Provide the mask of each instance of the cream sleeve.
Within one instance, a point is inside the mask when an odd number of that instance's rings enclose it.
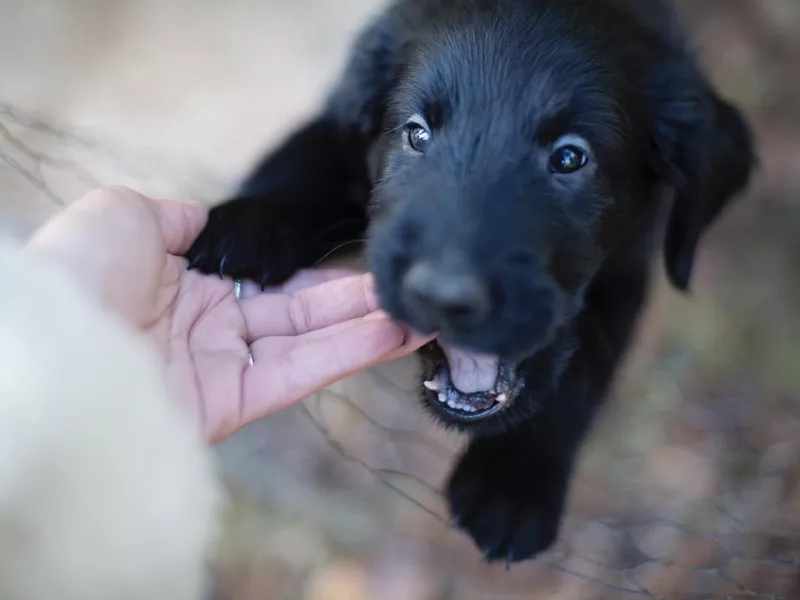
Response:
[[[66,274],[0,239],[0,599],[9,600],[198,600],[204,597],[205,570],[217,533],[217,520],[222,498],[211,454],[188,421],[169,399],[158,363],[145,342],[123,324],[100,309]]]

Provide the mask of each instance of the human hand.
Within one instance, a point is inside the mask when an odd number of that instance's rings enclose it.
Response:
[[[219,441],[246,424],[282,408],[349,374],[412,352],[429,339],[406,332],[379,310],[369,274],[344,277],[341,271],[303,272],[284,286],[237,300],[233,282],[187,270],[183,255],[206,223],[207,208],[196,204],[151,199],[125,188],[108,188],[94,192],[64,210],[35,233],[27,248],[63,266],[105,307],[151,338],[163,357],[168,380],[176,396],[197,417],[209,441]]]

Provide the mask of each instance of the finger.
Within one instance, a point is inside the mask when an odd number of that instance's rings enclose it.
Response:
[[[336,328],[352,321],[359,320],[388,320],[393,322],[404,331],[405,339],[404,346],[408,344],[416,347],[411,350],[418,348],[436,337],[436,334],[423,335],[413,331],[401,324],[396,322],[382,309],[379,309],[366,315],[363,315],[347,321],[342,321],[323,328],[312,330],[302,334],[304,340],[319,338],[326,338],[330,336],[332,331],[336,331]],[[297,336],[266,336],[262,339],[268,337],[285,340],[287,344],[293,343]]]
[[[300,271],[287,282],[280,286],[279,290],[285,293],[293,293],[302,289],[322,284],[331,281],[348,277],[352,277],[362,275],[358,271],[339,268],[335,269],[306,269]]]
[[[331,327],[326,336],[287,338],[270,338],[258,341],[252,346],[254,365],[244,373],[243,406],[245,423],[255,420],[302,399],[322,388],[356,372],[381,362],[403,345],[406,333],[387,318],[379,319],[359,319]]]
[[[241,306],[246,323],[249,340],[253,340],[269,336],[295,336],[361,317],[376,311],[379,307],[371,276],[363,275],[333,280],[323,284],[301,289],[291,294],[264,294],[243,300]]]
[[[404,341],[402,345],[382,358],[381,362],[387,362],[401,358],[414,352],[437,337],[437,334],[432,334],[424,335],[404,328]]]
[[[279,286],[268,286],[263,289],[256,283],[249,281],[242,281],[242,287],[241,298],[245,299],[257,296],[266,293],[270,294],[281,293],[293,293],[298,290],[317,285],[338,279],[355,276],[362,274],[361,272],[355,270],[341,269],[332,269],[309,269],[300,271],[285,283]]]
[[[208,210],[205,206],[195,203],[170,200],[152,200],[151,205],[158,218],[167,250],[171,254],[181,256],[187,252],[206,224],[208,216]]]

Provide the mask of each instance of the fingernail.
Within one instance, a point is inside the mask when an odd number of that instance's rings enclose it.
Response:
[[[380,300],[374,282],[374,280],[370,280],[366,287],[366,295],[367,305],[372,311],[376,311],[380,309]]]
[[[438,333],[432,334],[422,334],[413,330],[405,328],[405,341],[403,345],[415,344],[420,346],[433,340],[438,336]]]
[[[370,313],[364,317],[364,320],[390,320],[389,315],[384,311],[379,309]]]

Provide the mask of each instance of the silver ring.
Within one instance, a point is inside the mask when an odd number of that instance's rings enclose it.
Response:
[[[234,294],[237,301],[241,300],[242,292],[243,285],[241,280],[234,280]],[[249,352],[248,361],[251,366],[254,365],[254,359],[251,349]]]

